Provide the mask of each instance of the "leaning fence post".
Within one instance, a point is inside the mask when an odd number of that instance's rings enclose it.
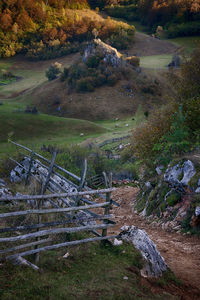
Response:
[[[108,178],[105,172],[103,172],[103,174],[105,182],[106,188],[112,188],[112,173],[109,174],[109,176]],[[110,210],[111,201],[111,192],[107,192],[106,195],[106,202],[109,202],[110,205],[109,205],[105,207],[104,215],[108,215]],[[107,228],[106,228],[102,230],[102,237],[108,236],[107,235]],[[108,224],[108,220],[104,220],[104,224]],[[105,243],[105,241],[102,241],[102,243]]]
[[[29,184],[28,183],[28,180],[31,173],[32,164],[33,162],[33,158],[35,153],[33,151],[31,152],[30,161],[29,168],[27,173],[25,181],[25,185]]]
[[[48,173],[47,177],[46,178],[45,182],[42,186],[41,193],[42,196],[44,194],[46,190],[52,173],[56,157],[57,153],[55,151],[52,156],[52,158]],[[36,263],[39,262],[39,253],[40,252],[36,253],[35,258]],[[38,201],[38,209],[40,209],[42,204],[43,204],[43,200],[39,200],[41,201]],[[41,216],[39,213],[38,218],[38,224],[42,223],[41,222]],[[39,231],[39,230],[40,229],[36,230]],[[39,240],[39,238],[36,239]],[[34,247],[37,248],[37,247],[38,246]]]
[[[85,158],[83,168],[82,170],[81,179],[78,189],[78,191],[81,191],[84,187],[86,178],[87,170],[87,161]],[[76,206],[79,206],[80,205],[80,201],[81,197],[79,196],[77,196],[76,199]]]

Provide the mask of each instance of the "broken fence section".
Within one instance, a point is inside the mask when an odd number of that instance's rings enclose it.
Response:
[[[25,185],[31,176],[41,183],[41,191],[40,195],[22,195],[15,197],[8,196],[0,199],[0,205],[4,202],[10,202],[15,204],[30,201],[34,201],[36,209],[23,210],[1,213],[0,216],[0,221],[27,216],[36,216],[34,224],[25,224],[17,226],[5,227],[0,226],[0,245],[4,245],[0,252],[0,257],[7,260],[11,260],[18,264],[25,264],[37,269],[39,268],[22,258],[23,256],[35,254],[36,262],[38,262],[40,252],[83,243],[107,240],[115,238],[115,235],[107,235],[107,229],[115,224],[110,213],[110,208],[112,204],[119,205],[111,199],[111,193],[116,189],[112,187],[112,175],[107,176],[105,172],[102,175],[106,189],[92,190],[86,184],[87,162],[85,159],[81,177],[80,177],[55,164],[56,152],[53,153],[51,161],[45,158],[39,154],[26,147],[11,141],[16,146],[28,151],[31,155],[26,157],[28,163],[24,164],[13,160],[24,172]],[[92,233],[96,237],[90,237],[83,239],[71,241],[65,241],[61,243],[55,243],[55,236],[64,233],[69,233],[86,232]],[[99,198],[106,200],[104,203],[97,203],[88,199],[88,195],[98,195]],[[53,215],[59,216],[59,219],[48,222],[43,222],[42,216]],[[30,242],[22,244],[24,240],[31,240]],[[98,213],[103,208],[105,213]],[[44,194],[48,190],[52,194]],[[47,203],[52,208],[46,208]],[[27,250],[21,252],[22,248]],[[64,178],[66,174],[69,178]],[[35,158],[39,158],[42,162]],[[70,181],[69,177],[73,178]],[[10,255],[13,251],[15,253]],[[25,234],[21,233],[25,231]]]

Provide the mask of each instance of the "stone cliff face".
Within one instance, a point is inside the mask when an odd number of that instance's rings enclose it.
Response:
[[[135,206],[136,210],[144,216],[153,216],[157,219],[157,223],[166,229],[170,229],[180,231],[180,229],[200,231],[200,177],[199,166],[190,160],[184,160],[169,164],[166,170],[163,166],[158,166],[156,169],[157,176],[142,184],[142,190]]]

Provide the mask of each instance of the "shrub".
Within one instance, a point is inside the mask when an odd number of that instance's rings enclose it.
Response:
[[[93,56],[89,56],[87,59],[86,64],[88,67],[89,68],[94,68],[98,67],[98,66],[100,62],[100,58],[98,56],[94,55]]]
[[[199,35],[200,29],[200,22],[184,22],[186,23],[178,24],[172,24],[168,27],[167,32],[168,39],[169,38],[174,38],[180,36],[194,36]]]
[[[49,81],[56,79],[58,74],[62,72],[61,71],[62,65],[56,62],[52,64],[51,65],[47,71],[46,72],[46,77],[47,77]]]
[[[146,123],[144,123],[135,129],[133,130],[132,139],[133,150],[135,155],[140,159],[145,159],[145,160],[153,157],[157,154],[154,150],[154,145],[160,141],[163,135],[167,133],[169,131],[172,121],[172,117],[175,107],[174,105],[170,105],[157,111],[153,113]]]
[[[114,86],[117,82],[119,80],[117,75],[116,74],[112,74],[108,76],[107,79],[107,84],[110,86]]]
[[[80,92],[80,91],[84,92],[88,91],[86,92],[90,92],[94,91],[94,86],[93,79],[90,77],[85,77],[87,78],[82,78],[77,81],[76,86],[76,90]]]
[[[64,80],[67,79],[69,74],[69,68],[64,68],[64,69],[60,77],[61,82],[62,81],[66,81]]]
[[[128,63],[135,67],[139,67],[140,63],[140,59],[139,58],[135,56],[130,56],[132,57],[127,57],[126,60]]]
[[[169,206],[173,206],[176,205],[180,200],[181,202],[181,195],[178,193],[174,191],[174,192],[167,197],[167,202]]]

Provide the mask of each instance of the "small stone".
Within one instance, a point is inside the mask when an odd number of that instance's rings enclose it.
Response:
[[[69,255],[69,252],[68,252],[62,257],[65,258],[69,257],[70,253]]]
[[[118,238],[115,238],[113,244],[115,246],[119,246],[123,244],[123,242],[122,241],[117,239]]]
[[[126,276],[123,277],[124,280],[128,280],[128,277]]]

